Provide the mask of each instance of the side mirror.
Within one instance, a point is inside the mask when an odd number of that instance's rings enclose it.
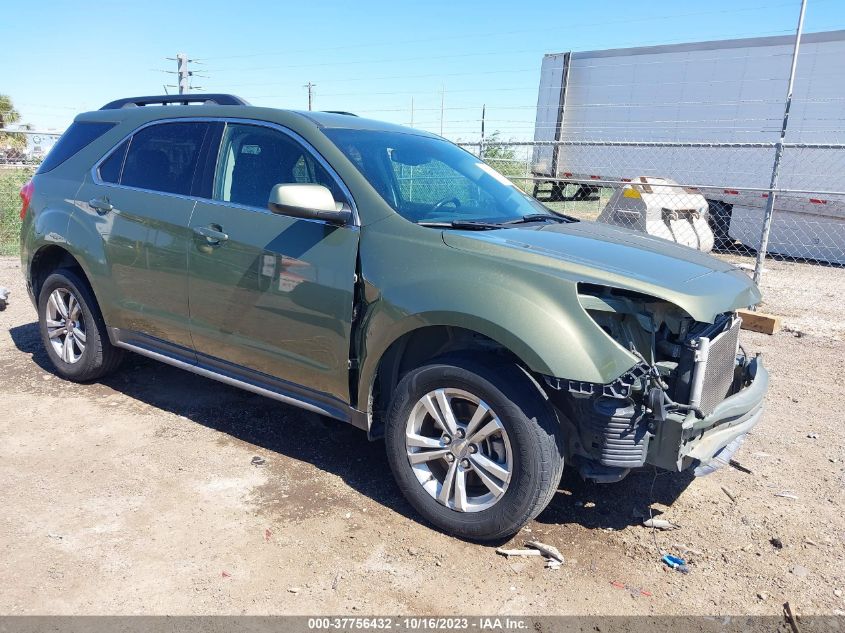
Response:
[[[271,191],[268,202],[268,207],[270,211],[277,214],[307,219],[316,219],[337,224],[346,224],[351,218],[351,210],[335,201],[330,190],[324,185],[295,183],[295,184],[276,184]]]

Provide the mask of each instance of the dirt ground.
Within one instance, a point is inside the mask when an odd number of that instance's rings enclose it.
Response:
[[[780,614],[784,600],[800,615],[842,613],[845,608],[845,527],[843,499],[845,452],[845,372],[845,271],[770,261],[764,284],[767,311],[785,316],[786,330],[774,336],[744,332],[745,348],[763,353],[773,378],[766,416],[736,456],[752,475],[729,467],[702,479],[644,470],[615,485],[589,485],[568,472],[549,508],[510,542],[517,546],[530,537],[559,547],[567,561],[558,571],[544,569],[540,559],[504,559],[491,548],[447,537],[422,524],[393,484],[381,443],[369,443],[362,432],[131,354],[120,371],[100,384],[76,385],[55,377],[43,349],[16,258],[0,258],[0,285],[12,288],[11,304],[0,319],[0,614]],[[649,506],[680,529],[654,533],[639,525]],[[689,557],[689,575],[665,569],[657,549]]]

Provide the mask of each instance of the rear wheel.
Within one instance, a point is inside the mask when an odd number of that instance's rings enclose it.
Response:
[[[80,277],[70,270],[60,270],[50,275],[45,281],[39,294],[38,308],[40,332],[44,346],[58,374],[64,378],[75,381],[86,381],[95,380],[114,370],[118,365],[122,356],[121,350],[113,346],[108,338],[104,321],[89,286]]]
[[[498,359],[484,360],[452,357],[411,371],[399,383],[388,414],[386,440],[389,462],[402,492],[419,513],[440,529],[460,537],[476,540],[496,540],[512,535],[546,506],[557,488],[563,467],[559,422],[535,385],[517,366],[503,366]]]

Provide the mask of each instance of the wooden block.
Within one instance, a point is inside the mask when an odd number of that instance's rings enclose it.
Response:
[[[771,335],[779,331],[782,325],[780,317],[760,312],[741,309],[736,312],[742,319],[742,329],[758,332]]]

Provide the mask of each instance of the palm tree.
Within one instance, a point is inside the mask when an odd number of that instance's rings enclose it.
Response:
[[[7,128],[9,124],[17,123],[20,119],[20,115],[9,96],[0,94],[0,130]],[[26,138],[24,134],[20,134],[0,131],[0,150],[12,150],[23,151],[26,147]]]

